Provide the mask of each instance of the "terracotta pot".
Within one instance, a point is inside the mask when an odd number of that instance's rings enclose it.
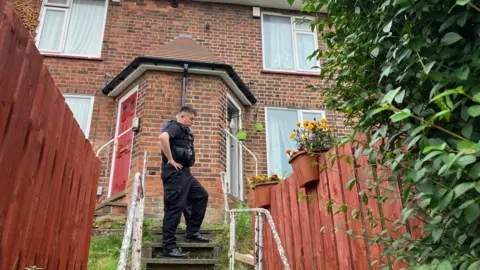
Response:
[[[297,182],[297,187],[304,187],[308,185],[313,184],[319,181],[319,167],[317,163],[319,154],[323,153],[328,151],[330,149],[317,149],[312,151],[315,154],[312,156],[308,154],[307,150],[303,150],[298,152],[294,154],[290,157],[289,162],[293,169]]]
[[[277,184],[279,183],[277,182],[267,182],[269,183],[264,183],[256,185],[253,187],[254,191],[255,201],[255,207],[257,207],[264,208],[269,206],[270,204],[270,189]]]

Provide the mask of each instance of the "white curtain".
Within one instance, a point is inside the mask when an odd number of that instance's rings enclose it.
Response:
[[[302,119],[300,120],[304,121],[306,120],[313,121],[315,119],[317,121],[321,120],[320,119],[325,117],[322,113],[314,112],[310,112],[304,111],[302,114]]]
[[[73,0],[71,10],[69,26],[65,46],[65,53],[69,54],[87,56],[99,56],[102,45],[102,31],[104,27],[105,5],[105,0]]]
[[[60,44],[62,37],[62,31],[64,23],[64,19],[66,12],[62,10],[45,9],[45,15],[44,17],[42,31],[40,36],[39,47],[40,50],[51,51],[60,51]]]
[[[300,71],[301,70],[309,70],[316,65],[316,61],[315,58],[309,61],[308,62],[307,57],[311,55],[315,50],[315,43],[314,45],[315,40],[313,35],[309,34],[305,34],[297,33],[296,35],[298,63]]]
[[[291,17],[264,15],[263,20],[263,28],[265,69],[294,70],[293,45],[292,38]]]
[[[72,112],[77,122],[84,133],[86,137],[88,137],[90,120],[91,116],[91,97],[73,97],[65,96],[65,100],[67,104]]]
[[[58,4],[65,5],[67,2],[67,0],[48,0],[48,2],[47,0],[48,4]]]
[[[298,119],[298,114],[296,110],[270,109],[267,109],[267,119],[268,143],[267,148],[268,146],[269,175],[276,173],[281,177],[286,177],[292,173],[292,169],[288,161],[289,157],[286,153],[287,149],[295,150],[295,142],[289,138],[289,134],[291,134],[296,126],[295,125]]]

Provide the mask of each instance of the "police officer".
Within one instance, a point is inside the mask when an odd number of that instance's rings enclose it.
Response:
[[[162,151],[162,173],[161,177],[163,181],[164,191],[163,246],[163,257],[183,258],[187,255],[182,253],[177,248],[175,234],[183,211],[186,220],[187,230],[185,237],[186,241],[206,243],[210,240],[200,236],[199,230],[205,216],[208,200],[208,193],[196,179],[191,174],[190,169],[195,162],[194,142],[194,138],[190,128],[193,126],[195,118],[197,114],[196,110],[189,106],[185,106],[180,109],[175,120],[169,121],[162,130],[160,137],[160,144]]]

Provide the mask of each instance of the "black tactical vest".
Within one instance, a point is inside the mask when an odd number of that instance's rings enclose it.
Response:
[[[179,163],[183,166],[188,168],[193,166],[195,162],[194,139],[194,137],[190,129],[179,123],[175,121],[171,125],[179,125],[181,132],[175,138],[170,140],[170,144],[172,155],[175,161]]]

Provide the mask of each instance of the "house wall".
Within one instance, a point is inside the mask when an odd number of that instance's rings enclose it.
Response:
[[[167,1],[132,1],[122,0],[120,7],[109,4],[101,59],[76,59],[47,56],[45,61],[58,86],[66,93],[95,95],[95,104],[90,135],[91,142],[95,150],[111,138],[115,131],[116,109],[114,98],[104,96],[100,91],[104,86],[137,56],[149,54],[161,46],[173,40],[181,34],[189,34],[200,44],[233,66],[245,83],[249,84],[259,103],[247,109],[244,116],[244,127],[249,133],[245,144],[258,156],[260,172],[266,173],[267,167],[265,131],[257,133],[253,132],[253,116],[259,107],[259,121],[265,121],[264,106],[311,109],[323,109],[321,93],[308,93],[306,86],[310,84],[318,84],[322,87],[327,86],[316,75],[292,74],[263,72],[261,20],[252,18],[252,8],[247,6],[186,1],[180,1],[180,6],[174,10]],[[205,119],[199,123],[195,132],[201,131],[203,136],[225,141],[217,129],[200,129],[202,124],[213,122],[223,123],[217,119],[218,114],[207,109]],[[327,111],[327,118],[334,122],[331,126],[339,136],[348,132],[340,115]],[[101,156],[103,166],[101,184],[106,184],[111,162],[107,148]],[[180,105],[179,96],[148,97],[160,107],[164,99],[173,100]],[[175,110],[168,110],[171,115],[161,116],[162,121],[149,123],[145,128],[158,130],[163,120],[173,117]],[[244,153],[244,171],[248,173],[254,171],[255,162]],[[204,161],[209,167],[223,169],[215,165],[218,158],[207,157]],[[262,9],[262,11],[270,11],[286,14],[300,14],[295,12],[269,9]],[[212,174],[209,177],[218,179],[218,172],[213,173],[206,168],[198,168]],[[149,131],[152,135],[151,147],[158,147],[154,138],[155,132]],[[208,98],[212,97],[211,88],[205,88]],[[196,100],[189,91],[186,100]],[[206,22],[210,24],[210,30],[205,29]],[[180,89],[178,76],[175,85]],[[326,49],[325,45],[320,43],[319,48]],[[39,7],[42,1],[36,0]],[[212,156],[219,156],[221,150],[217,153]],[[227,102],[217,101],[223,105]],[[105,188],[104,195],[108,192]]]

